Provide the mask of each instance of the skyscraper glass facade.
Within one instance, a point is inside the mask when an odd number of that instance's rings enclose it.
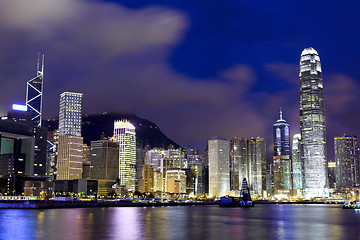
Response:
[[[216,197],[225,196],[226,192],[230,190],[230,182],[229,155],[230,143],[228,140],[216,137],[212,137],[208,142],[209,150],[209,194],[210,197],[218,196]]]
[[[69,135],[76,136],[81,136],[81,123],[82,119],[81,115],[82,109],[82,93],[65,92],[60,95],[60,100],[59,123],[59,136]]]
[[[35,126],[41,126],[42,112],[42,101],[43,83],[43,79],[44,59],[44,55],[42,55],[42,65],[41,70],[39,66],[40,62],[38,60],[37,69],[37,76],[27,82],[26,99],[26,104],[28,111],[32,113],[31,119]]]
[[[299,78],[300,82],[300,123],[302,151],[302,156],[304,164],[304,191],[305,197],[309,197],[324,196],[327,188],[327,171],[326,148],[325,125],[324,103],[323,94],[323,86],[321,65],[319,56],[316,50],[312,48],[305,48],[301,54]]]
[[[135,191],[136,179],[136,138],[135,127],[127,120],[116,120],[114,123],[114,141],[119,142],[119,185],[127,187],[129,191]]]
[[[293,181],[293,189],[297,189],[299,190],[303,189],[303,164],[301,156],[301,135],[299,134],[294,134],[293,138],[292,147],[292,161]]]
[[[291,169],[290,154],[290,127],[288,123],[282,118],[282,112],[280,109],[280,117],[273,126],[274,151],[273,165],[274,183],[274,189],[291,189],[292,187]]]
[[[344,134],[344,136],[340,137],[335,137],[334,140],[335,160],[337,168],[336,187],[349,187],[358,186],[360,182],[359,181],[359,155],[357,143],[357,137],[353,135],[348,134]]]

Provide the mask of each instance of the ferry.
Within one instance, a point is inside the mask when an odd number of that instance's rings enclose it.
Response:
[[[343,206],[343,209],[360,209],[360,201],[355,201],[351,202],[347,200],[347,202],[346,200]]]

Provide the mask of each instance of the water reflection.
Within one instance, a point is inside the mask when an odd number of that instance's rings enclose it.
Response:
[[[258,205],[252,209],[232,208],[220,208],[216,206],[159,207],[155,208],[110,208],[76,209],[24,210],[0,210],[0,239],[360,239],[360,211],[344,210],[339,206],[321,205]]]

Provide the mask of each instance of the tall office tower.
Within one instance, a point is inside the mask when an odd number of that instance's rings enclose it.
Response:
[[[135,191],[136,179],[136,138],[135,127],[127,120],[115,120],[114,125],[114,141],[119,142],[119,185],[126,186],[129,191]]]
[[[292,160],[293,180],[293,189],[295,189],[299,190],[303,189],[303,164],[301,156],[301,135],[299,134],[294,134],[293,136],[292,149]]]
[[[186,192],[186,174],[184,170],[178,169],[171,169],[166,171],[166,180],[167,192],[171,193],[172,194],[185,194]]]
[[[154,192],[154,167],[153,165],[145,164],[143,165],[142,166],[142,177],[139,182],[139,191],[143,193],[149,193]]]
[[[359,155],[357,143],[357,137],[349,134],[345,134],[341,137],[334,137],[335,160],[338,170],[337,187],[349,187],[358,186],[360,182],[359,175]]]
[[[69,135],[81,137],[81,125],[82,117],[81,119],[82,106],[81,108],[82,102],[82,93],[65,92],[60,95],[60,100],[59,123],[59,136]]]
[[[230,189],[230,174],[229,163],[230,151],[229,153],[230,147],[230,143],[228,140],[216,137],[214,137],[208,140],[209,168],[209,197],[219,196],[217,197],[224,196]]]
[[[238,150],[239,146],[238,145],[237,138],[235,138],[230,140],[230,190],[238,190],[239,188],[239,157]]]
[[[28,109],[28,111],[32,113],[32,117],[31,119],[35,126],[41,126],[42,114],[42,104],[43,82],[44,60],[44,55],[42,55],[41,68],[40,70],[40,55],[38,55],[37,72],[37,73],[36,77],[32,79],[27,82],[26,99],[26,105]]]
[[[63,135],[59,137],[58,159],[57,162],[57,180],[65,180],[82,179],[83,161],[82,148],[83,150],[83,138],[81,137],[69,135]]]
[[[91,179],[100,180],[109,180],[116,181],[119,175],[118,171],[120,170],[118,166],[119,162],[119,147],[118,143],[112,141],[106,140],[99,140],[97,141],[91,141],[90,159],[91,165],[90,175]]]
[[[33,130],[35,139],[34,158],[34,176],[41,176],[50,175],[49,169],[50,159],[48,158],[47,139],[48,132],[47,128],[43,127],[34,127]]]
[[[250,186],[250,190],[252,190],[254,194],[261,196],[266,189],[266,172],[267,168],[266,155],[266,144],[263,138],[258,137],[256,138],[251,138],[248,142],[248,152],[247,150],[248,157],[248,161],[247,159],[249,172],[248,182]]]
[[[137,142],[136,145],[136,190],[139,191],[140,187],[139,185],[142,178],[142,168],[144,163],[145,157],[145,152],[143,144]]]
[[[288,123],[283,119],[282,115],[282,111],[280,109],[280,117],[273,126],[274,151],[273,164],[274,187],[276,190],[281,189],[291,189],[292,187],[291,171],[290,152],[290,127]]]
[[[174,168],[182,168],[183,166],[183,160],[184,158],[181,149],[169,149],[165,151],[165,157],[170,158],[168,159],[173,159],[174,164]]]
[[[83,139],[81,136],[81,103],[82,93],[65,92],[60,95],[59,125],[59,142],[58,149],[57,172],[57,180],[67,180],[80,179],[82,178],[83,148]]]
[[[336,162],[332,161],[328,161],[328,168],[329,184],[329,188],[336,188],[337,186],[336,182],[337,174],[338,171],[337,170]]]
[[[299,75],[300,85],[300,128],[301,132],[302,156],[304,164],[304,193],[305,197],[319,197],[328,195],[327,186],[327,171],[326,148],[325,125],[324,103],[323,96],[323,86],[321,65],[319,56],[316,50],[312,48],[305,48],[301,54]]]
[[[162,167],[161,162],[165,155],[166,154],[164,149],[154,148],[146,152],[146,156],[145,161],[146,164],[153,164],[154,166],[154,171],[160,171]]]
[[[233,182],[234,189],[230,189],[233,190],[240,189],[242,182],[243,178],[249,179],[249,174],[248,153],[248,140],[243,138],[236,137],[231,140],[231,155],[230,153],[232,164],[231,162],[231,167],[235,173],[233,176],[232,182]],[[238,174],[236,174],[236,169],[238,166]]]
[[[248,171],[246,161],[246,154],[244,154],[244,150],[247,148],[243,145],[247,143],[246,142],[243,138],[234,137],[236,138],[231,139],[230,144],[230,189],[233,190],[239,190],[240,188],[240,178],[242,179],[248,177],[246,176]],[[241,175],[241,177],[238,176]]]

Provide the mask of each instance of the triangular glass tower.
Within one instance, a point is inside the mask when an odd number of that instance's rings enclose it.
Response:
[[[42,104],[43,81],[44,59],[44,55],[42,55],[41,68],[40,70],[40,54],[38,55],[37,72],[37,76],[27,82],[26,101],[26,105],[28,109],[28,111],[32,113],[32,122],[33,122],[35,126],[41,126]]]

